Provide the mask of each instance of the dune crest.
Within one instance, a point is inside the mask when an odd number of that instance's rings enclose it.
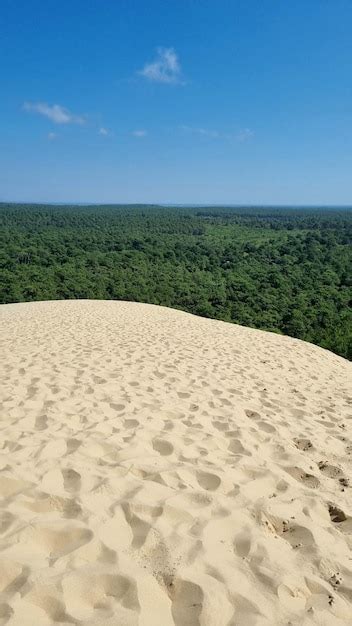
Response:
[[[4,305],[0,307],[2,369],[0,397],[1,422],[0,479],[0,624],[12,626],[80,625],[131,626],[244,626],[352,624],[352,364],[325,350],[294,339],[195,316],[162,307],[137,303],[83,300]]]

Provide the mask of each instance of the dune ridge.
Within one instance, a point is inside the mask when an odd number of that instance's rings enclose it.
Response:
[[[352,364],[325,350],[295,339],[194,316],[180,311],[139,303],[79,300],[4,305],[0,307],[1,340],[0,561],[0,625],[179,626],[243,626],[352,624]]]

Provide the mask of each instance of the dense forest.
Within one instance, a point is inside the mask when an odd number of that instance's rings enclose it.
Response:
[[[59,206],[0,204],[1,237],[0,242],[0,303],[40,300],[77,298],[119,299],[160,304],[201,315],[286,334],[313,342],[352,360],[352,210],[207,207],[111,206]]]

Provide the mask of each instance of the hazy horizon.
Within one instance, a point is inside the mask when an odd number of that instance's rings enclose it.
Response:
[[[186,203],[158,202],[123,202],[119,201],[113,202],[86,202],[68,201],[64,202],[24,200],[20,201],[12,200],[0,200],[0,207],[2,204],[25,205],[64,206],[78,206],[97,207],[102,206],[131,207],[136,206],[140,207],[181,208],[217,208],[250,209],[301,209],[352,210],[352,204],[295,204],[291,203],[281,204],[263,203],[259,204],[241,203]]]

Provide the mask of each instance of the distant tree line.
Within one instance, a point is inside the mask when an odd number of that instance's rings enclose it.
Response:
[[[318,344],[352,360],[352,210],[205,207],[177,208],[153,206],[59,206],[0,204],[0,303],[72,298],[117,299],[153,303],[181,309],[200,315],[290,335]]]

